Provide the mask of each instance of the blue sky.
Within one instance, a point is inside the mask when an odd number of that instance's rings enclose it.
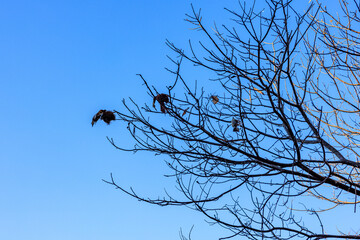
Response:
[[[154,159],[148,155],[122,153],[114,149],[106,140],[107,135],[124,142],[130,139],[122,139],[123,127],[116,124],[106,126],[101,123],[92,128],[90,123],[93,114],[100,108],[119,109],[123,98],[130,96],[146,101],[148,96],[139,90],[142,81],[135,74],[140,73],[155,83],[162,83],[169,75],[163,70],[168,62],[166,55],[169,51],[165,45],[166,37],[184,45],[194,32],[189,30],[190,26],[184,22],[185,13],[190,11],[190,1],[74,1],[17,0],[13,1],[1,1],[0,16],[0,101],[4,115],[1,119],[0,150],[0,227],[0,239],[25,239],[29,240],[56,239],[162,239],[177,238],[180,227],[186,232],[197,222],[194,232],[207,225],[200,214],[193,213],[190,209],[156,207],[138,202],[100,181],[113,172],[118,181],[125,186],[132,186],[145,194],[156,196],[163,194],[164,182],[169,186],[174,186],[161,176],[168,172],[161,157]],[[207,7],[215,13],[215,1]]]
[[[160,88],[164,87],[170,76],[163,68],[170,64],[166,57],[170,51],[165,45],[166,37],[180,46],[186,46],[188,39],[198,35],[183,19],[191,10],[189,1],[121,1],[109,0],[103,1],[87,0],[77,1],[14,0],[0,2],[0,98],[2,114],[0,125],[0,239],[52,240],[139,239],[158,240],[177,239],[180,228],[187,232],[195,224],[193,239],[216,239],[222,231],[215,227],[208,228],[201,215],[186,208],[165,208],[148,205],[134,200],[101,181],[112,172],[122,186],[132,186],[143,194],[155,197],[162,194],[164,187],[173,188],[174,182],[161,176],[170,172],[163,163],[164,158],[145,154],[128,154],[116,150],[106,141],[106,136],[114,137],[119,144],[127,144],[129,140],[121,124],[114,123],[109,126],[99,123],[93,129],[90,123],[93,114],[101,108],[110,109],[121,109],[121,99],[131,96],[143,102],[151,101],[141,87],[141,81],[135,74],[140,73]],[[223,7],[235,5],[236,1],[202,1],[193,1],[195,7],[203,7],[204,18],[211,20],[228,19]]]

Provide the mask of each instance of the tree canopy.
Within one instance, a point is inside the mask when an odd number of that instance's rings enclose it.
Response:
[[[325,3],[310,1],[304,11],[296,9],[292,0],[269,0],[250,3],[240,3],[238,9],[226,9],[233,23],[218,27],[205,25],[201,12],[194,8],[186,20],[204,35],[204,40],[194,45],[191,40],[187,51],[167,40],[167,44],[175,57],[169,57],[173,66],[166,69],[174,76],[165,93],[160,91],[140,74],[151,100],[142,104],[131,99],[123,102],[126,110],[114,110],[117,119],[126,123],[130,134],[135,142],[134,147],[129,149],[117,145],[113,139],[108,140],[117,148],[124,151],[144,151],[166,156],[168,167],[172,169],[177,186],[182,195],[180,199],[171,195],[150,199],[117,183],[112,177],[107,182],[135,198],[152,204],[188,206],[204,214],[207,219],[229,230],[229,234],[222,239],[242,237],[250,239],[320,239],[333,238],[360,239],[359,232],[336,232],[324,225],[318,213],[346,205],[353,205],[356,212],[360,187],[359,137],[360,129],[359,120],[360,106],[359,89],[360,85],[359,64],[359,17],[360,5],[355,0],[351,2],[340,0],[338,9],[328,10]],[[186,72],[184,65],[192,71],[204,69],[206,81],[193,81]],[[306,224],[309,218],[315,219],[319,224]]]

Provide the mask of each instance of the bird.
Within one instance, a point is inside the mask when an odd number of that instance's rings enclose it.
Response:
[[[153,98],[153,106],[155,109],[155,102],[158,101],[160,105],[161,112],[164,113],[168,110],[167,109],[164,104],[169,102],[169,96],[166,94],[159,94]]]
[[[239,127],[239,120],[238,120],[233,117],[231,121],[231,126],[232,124],[233,130],[234,132],[238,132],[239,130],[238,125]]]
[[[96,113],[92,119],[92,123],[91,121],[92,126],[100,119],[104,121],[105,123],[110,124],[111,121],[114,120],[115,120],[115,116],[113,112],[111,111],[103,110],[99,110],[98,113]]]

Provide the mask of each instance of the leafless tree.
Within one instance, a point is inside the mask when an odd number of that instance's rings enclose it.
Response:
[[[359,105],[360,101],[359,95],[360,79],[359,71],[360,41],[360,37],[358,29],[360,29],[360,19],[358,15],[360,11],[360,3],[354,0],[350,2],[345,0],[339,0],[338,8],[330,10],[319,1],[315,1],[319,7],[321,14],[317,17],[310,15],[310,18],[315,20],[314,28],[316,44],[307,41],[308,47],[315,59],[315,63],[318,70],[317,76],[309,81],[308,92],[316,102],[317,106],[312,107],[304,106],[309,114],[319,126],[320,132],[327,138],[328,146],[324,145],[327,150],[332,154],[327,157],[340,163],[330,165],[330,170],[335,173],[339,181],[349,186],[353,191],[342,191],[338,188],[333,188],[333,195],[325,195],[315,190],[309,191],[313,195],[320,199],[329,201],[335,205],[333,207],[346,204],[353,204],[356,212],[357,195],[358,197],[357,187],[360,183],[359,170],[359,155],[358,144],[360,131],[360,127],[358,119],[360,111]]]
[[[126,193],[138,199],[152,204],[188,206],[204,214],[207,219],[229,230],[229,234],[221,239],[244,237],[251,239],[323,239],[327,238],[348,239],[360,239],[358,232],[345,233],[331,231],[322,224],[319,211],[330,211],[342,205],[353,205],[356,212],[357,197],[360,193],[359,130],[359,55],[359,3],[340,0],[341,13],[331,12],[320,2],[300,1],[308,6],[305,11],[294,9],[293,0],[270,0],[255,2],[251,5],[239,4],[239,9],[227,9],[233,21],[221,27],[208,28],[202,19],[201,12],[194,9],[191,15],[187,15],[187,21],[204,35],[204,40],[195,46],[190,41],[189,50],[185,51],[169,41],[168,46],[177,56],[170,58],[175,67],[168,69],[175,78],[166,92],[160,92],[141,76],[149,95],[149,103],[161,96],[169,101],[159,101],[160,106],[140,105],[130,98],[131,103],[124,101],[125,111],[115,111],[117,119],[127,123],[129,132],[136,143],[133,148],[127,149],[117,145],[113,139],[108,139],[115,147],[124,151],[144,151],[167,156],[167,164],[173,171],[174,178],[182,195],[181,200],[169,195],[155,199],[149,199],[119,185],[112,176],[107,182]],[[185,62],[190,63],[195,69],[204,69],[209,75],[208,79],[195,82],[183,68]]]

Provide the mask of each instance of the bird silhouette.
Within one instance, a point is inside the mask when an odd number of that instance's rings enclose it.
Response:
[[[100,119],[104,121],[105,123],[110,124],[111,121],[114,120],[115,120],[115,116],[113,112],[111,111],[104,110],[100,110],[99,112],[98,110],[98,114],[97,112],[92,119],[92,123],[91,121],[92,126]]]
[[[165,103],[168,103],[169,102],[169,98],[167,94],[158,94],[158,95],[154,97],[153,102],[153,106],[155,109],[155,102],[158,101],[160,105],[161,112],[164,113],[168,110],[167,109],[165,105]]]

